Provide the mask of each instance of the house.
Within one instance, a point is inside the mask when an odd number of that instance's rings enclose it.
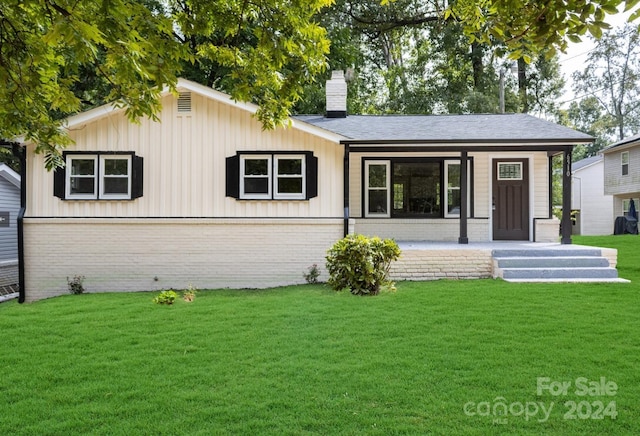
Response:
[[[572,164],[572,209],[575,213],[575,219],[573,225],[573,234],[582,235],[608,235],[613,233],[613,196],[604,194],[604,157],[601,154],[586,158]]]
[[[18,285],[19,281],[18,274],[18,264],[17,219],[20,208],[20,176],[6,164],[0,164],[0,301],[8,296],[12,296],[18,292]]]
[[[24,273],[26,278],[22,298],[29,301],[67,293],[67,277],[84,276],[87,291],[135,291],[173,288],[266,287],[304,282],[302,274],[313,264],[323,265],[327,248],[347,233],[354,232],[412,241],[448,241],[455,243],[502,240],[558,241],[559,222],[551,213],[551,156],[562,153],[568,163],[573,145],[592,141],[589,136],[528,115],[395,116],[346,116],[346,84],[340,71],[327,84],[327,116],[292,116],[289,128],[265,132],[253,116],[257,106],[234,101],[225,94],[186,80],[178,81],[179,95],[164,93],[158,122],[143,119],[139,125],[128,122],[123,112],[108,105],[68,118],[67,128],[75,144],[64,152],[66,167],[49,174],[32,144],[26,144],[26,209],[24,219]],[[570,188],[566,182],[565,204],[569,210]],[[571,244],[570,233],[563,233],[562,243]],[[565,180],[570,180],[569,166],[565,163]]]
[[[629,211],[630,199],[634,200],[636,208],[640,205],[640,135],[636,135],[622,140],[613,144],[602,151],[604,158],[604,193],[613,196],[613,212],[610,217],[612,231],[615,217],[627,216]]]

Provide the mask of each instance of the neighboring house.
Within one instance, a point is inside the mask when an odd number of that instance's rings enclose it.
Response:
[[[233,101],[227,95],[186,80],[178,81],[179,96],[165,92],[158,123],[144,118],[139,125],[130,123],[122,111],[106,105],[68,119],[67,127],[76,144],[64,151],[66,166],[53,174],[45,171],[43,158],[27,143],[27,203],[24,221],[25,295],[27,301],[67,293],[67,278],[82,274],[88,291],[125,291],[175,288],[266,287],[304,282],[302,274],[312,264],[323,266],[327,249],[348,231],[414,241],[486,242],[495,240],[558,241],[559,221],[551,215],[550,156],[563,153],[568,163],[573,144],[592,142],[589,136],[528,115],[397,116],[346,116],[346,83],[339,72],[327,84],[327,116],[293,116],[289,128],[266,132],[253,116],[257,106]],[[570,191],[565,190],[565,206],[569,210]],[[561,242],[571,243],[568,232]],[[567,164],[565,180],[571,175]]]
[[[5,164],[0,164],[0,299],[4,296],[12,294],[18,291],[18,265],[17,218],[20,208],[20,176],[8,166]]]
[[[640,206],[640,135],[636,135],[622,140],[603,150],[604,160],[604,193],[613,196],[613,211],[611,216],[612,228],[615,218],[621,216],[627,216],[629,209],[630,200],[633,199],[635,203],[636,209]]]
[[[572,210],[576,212],[573,228],[573,234],[584,235],[608,235],[613,233],[613,196],[604,194],[604,159],[601,154],[593,157],[586,158],[572,164]]]

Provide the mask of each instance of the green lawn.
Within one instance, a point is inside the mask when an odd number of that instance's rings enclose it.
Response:
[[[200,291],[194,303],[178,302],[173,306],[157,306],[150,301],[157,293],[70,295],[21,306],[14,302],[0,304],[0,328],[4,335],[0,345],[0,435],[66,435],[297,434],[410,434],[559,434],[640,434],[640,261],[638,236],[618,236],[603,238],[574,238],[575,243],[618,247],[620,276],[633,280],[631,284],[513,284],[491,280],[400,283],[396,293],[367,298],[335,293],[320,285],[290,287],[261,291]],[[566,395],[537,394],[538,378],[547,386],[570,382]],[[493,415],[502,403],[510,407],[507,415]],[[607,393],[595,387],[603,377]],[[591,389],[582,397],[583,384]]]

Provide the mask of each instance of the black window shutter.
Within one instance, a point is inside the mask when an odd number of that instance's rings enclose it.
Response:
[[[139,156],[133,155],[132,158],[132,172],[131,199],[139,198],[143,196],[143,158]]]
[[[55,169],[53,174],[54,180],[54,196],[55,196],[61,199],[65,199],[65,193],[66,171],[66,166],[64,167],[59,167]]]
[[[306,199],[314,198],[318,196],[318,158],[311,153],[306,156]]]
[[[226,158],[226,197],[232,197],[237,199],[240,197],[239,188],[240,183],[239,179],[240,175],[240,160],[239,155],[234,155]]]

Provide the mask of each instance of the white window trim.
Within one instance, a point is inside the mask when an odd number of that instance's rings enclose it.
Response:
[[[629,159],[630,161],[629,151],[624,151],[622,152],[621,153],[621,175],[624,176],[628,176],[629,174]],[[627,170],[626,174],[624,174],[624,169],[625,165]]]
[[[259,155],[248,154],[240,156],[240,199],[271,199],[272,195],[272,155]],[[245,178],[264,178],[266,177],[268,181],[268,192],[264,194],[257,194],[255,193],[245,194]],[[245,160],[267,160],[267,175],[255,176],[249,175],[245,175]]]
[[[274,195],[273,199],[303,200],[306,198],[306,157],[303,155],[274,155],[274,168],[273,173]],[[278,175],[278,168],[280,159],[297,159],[301,160],[301,173],[294,175]],[[300,178],[302,181],[302,189],[300,193],[279,193],[279,178]]]
[[[119,199],[124,199],[126,200],[131,199],[132,173],[132,155],[100,155],[99,176],[99,198],[112,200]],[[105,183],[104,180],[106,176],[105,165],[106,160],[127,160],[127,175],[123,176],[111,175],[108,177],[117,178],[127,178],[127,194],[112,194],[104,192]]]
[[[444,218],[459,218],[461,214],[452,213],[448,212],[449,208],[448,199],[448,189],[449,165],[460,165],[460,160],[444,160],[444,185],[447,192],[445,192],[445,201]],[[467,177],[467,211],[469,211],[471,202],[470,203],[471,196],[469,195],[471,188],[471,177]],[[467,173],[469,176],[471,169],[471,162],[467,160]],[[456,188],[460,191],[460,185]]]
[[[391,185],[391,164],[390,160],[367,160],[365,163],[365,207],[364,212],[366,217],[390,218],[391,214],[391,191],[390,193]],[[387,199],[386,212],[382,213],[374,212],[369,212],[369,193],[370,189],[377,190],[386,190],[387,194]],[[386,188],[380,188],[376,187],[372,188],[369,187],[369,167],[372,165],[382,165],[386,166]]]
[[[449,212],[449,193],[450,189],[460,191],[462,186],[457,186],[457,188],[449,188],[449,166],[454,165],[461,165],[461,162],[458,160],[444,160],[444,185],[446,190],[445,195],[445,200],[444,217],[449,218],[459,218],[461,213],[453,213]]]
[[[98,154],[74,154],[72,155],[67,155],[66,161],[65,182],[65,198],[70,199],[76,199],[83,200],[81,199],[94,200],[98,198],[97,192],[99,175],[97,161],[98,163]],[[92,160],[94,161],[94,172],[93,176],[73,176],[73,178],[94,178],[94,192],[91,194],[75,194],[71,192],[72,183],[71,182],[72,176],[71,172],[73,160]]]

